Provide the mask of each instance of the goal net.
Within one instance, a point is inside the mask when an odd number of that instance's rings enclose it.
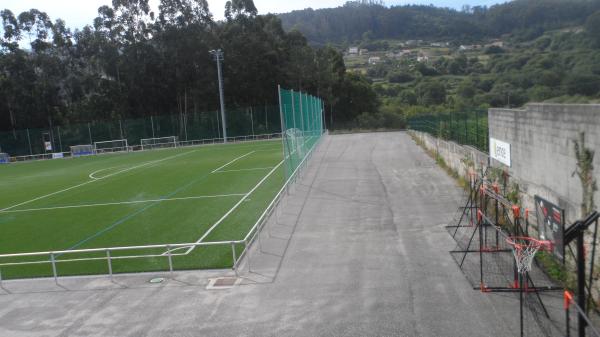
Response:
[[[177,147],[178,139],[176,136],[171,136],[167,137],[164,137],[144,139],[141,140],[141,144],[142,150],[146,150],[153,149],[162,148]]]
[[[8,154],[6,153],[0,153],[0,164],[5,164],[10,162],[10,158]]]
[[[297,92],[280,88],[279,95],[282,132],[282,138],[284,150],[285,171],[287,179],[291,177],[310,152],[316,145],[324,133],[323,116],[323,102],[320,98],[301,92]]]
[[[95,154],[94,145],[76,145],[70,147],[71,151],[71,156],[73,157],[77,157],[93,155]]]
[[[106,153],[121,152],[126,152],[129,150],[128,143],[127,139],[122,139],[118,140],[115,140],[95,142],[94,145],[95,152],[98,154]]]

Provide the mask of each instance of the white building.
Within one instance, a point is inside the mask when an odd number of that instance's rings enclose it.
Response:
[[[371,57],[368,59],[368,63],[372,65],[374,65],[380,62],[381,62],[381,58],[377,56],[373,56],[375,57]]]

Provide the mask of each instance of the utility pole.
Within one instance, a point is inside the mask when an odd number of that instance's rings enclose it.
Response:
[[[222,68],[222,62],[224,59],[224,52],[220,49],[215,50],[211,50],[210,53],[213,56],[217,63],[218,78],[219,84],[220,104],[221,110],[222,128],[224,143],[227,143],[226,120],[225,114],[224,93],[223,87]]]

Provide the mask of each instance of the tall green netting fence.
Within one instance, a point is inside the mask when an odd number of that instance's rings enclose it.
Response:
[[[284,151],[286,177],[290,177],[308,154],[316,145],[324,133],[323,122],[323,102],[321,99],[302,92],[296,92],[293,90],[279,89],[281,121],[282,127],[282,135]]]
[[[220,114],[217,110],[204,112],[185,113],[172,115],[160,115],[129,119],[118,119],[110,121],[94,121],[83,123],[37,128],[22,129],[0,132],[0,153],[4,152],[14,157],[37,155],[52,152],[69,152],[71,146],[93,144],[97,142],[126,139],[130,146],[140,145],[141,139],[176,136],[181,142],[190,141],[216,139],[222,138]],[[280,133],[281,129],[279,108],[276,104],[256,107],[232,108],[226,111],[228,137],[253,136]],[[50,141],[53,150],[45,150],[45,141]]]
[[[410,129],[429,133],[432,135],[445,140],[450,140],[460,144],[473,146],[484,152],[488,151],[489,147],[488,143],[489,141],[488,118],[487,111],[483,110],[473,110],[475,111],[455,112],[447,112],[414,116],[408,119],[408,124]]]

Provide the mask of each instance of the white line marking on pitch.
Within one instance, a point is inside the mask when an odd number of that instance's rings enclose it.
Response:
[[[272,167],[264,167],[262,168],[250,168],[246,169],[230,170],[223,170],[213,173],[222,173],[237,172],[252,171],[265,170],[269,170],[274,168]]]
[[[264,177],[247,193],[226,213],[206,231],[202,237],[194,243],[200,243],[220,224],[232,213],[256,190],[285,162],[282,160]],[[188,249],[184,255],[189,254],[196,247],[194,246]]]
[[[193,150],[195,151],[186,152],[175,155],[158,160],[156,160],[148,162],[138,165],[124,169],[96,179],[100,180],[111,177],[118,174],[136,169],[142,167],[154,164],[165,161],[166,160],[172,159],[198,151],[199,150]]]
[[[252,151],[250,152],[245,154],[232,160],[224,165],[212,171],[211,173],[216,173],[222,169],[239,160],[252,154],[256,152],[257,151]]]
[[[4,212],[20,206],[22,206],[33,202],[71,190],[76,188],[81,187],[100,180],[128,171],[154,163],[162,162],[162,161],[175,158],[180,156],[190,154],[199,150],[195,150],[193,151],[187,152],[168,157],[158,160],[149,162],[116,172],[108,175],[101,178],[97,178],[94,180],[87,181],[61,190],[48,194],[17,204],[8,207],[0,210],[0,212]]]
[[[89,174],[89,178],[94,180],[98,180],[102,179],[102,177],[98,178],[95,177],[95,174],[108,170],[115,168],[116,167],[108,167],[110,168],[106,168],[95,171]]]
[[[91,204],[73,205],[61,206],[42,208],[38,208],[19,210],[14,210],[0,211],[0,213],[17,213],[37,211],[55,210],[66,209],[80,208],[97,207],[119,205],[135,204],[148,203],[170,201],[194,200],[199,199],[220,198],[245,196],[245,194],[225,194],[221,195],[212,195],[200,196],[182,197],[176,198],[154,199],[147,200],[129,201],[121,202],[101,203]]]

